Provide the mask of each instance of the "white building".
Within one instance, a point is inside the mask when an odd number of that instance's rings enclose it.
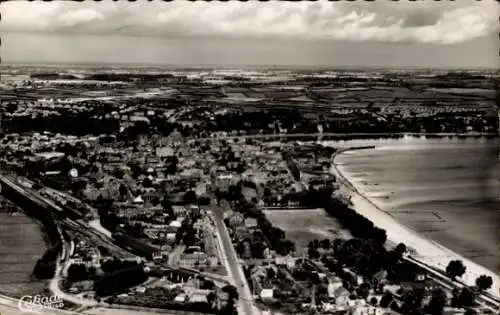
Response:
[[[274,289],[262,289],[260,293],[260,298],[264,300],[265,299],[273,299],[274,295]]]

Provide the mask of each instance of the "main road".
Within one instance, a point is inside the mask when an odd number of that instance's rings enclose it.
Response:
[[[260,315],[260,312],[253,302],[253,297],[237,255],[232,243],[229,233],[223,221],[223,212],[222,208],[218,206],[212,207],[213,211],[215,224],[219,234],[222,247],[226,257],[225,261],[228,271],[234,282],[239,294],[239,314],[254,315]]]

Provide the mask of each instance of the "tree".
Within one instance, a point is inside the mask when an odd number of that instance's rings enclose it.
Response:
[[[463,315],[476,315],[478,314],[475,310],[471,309],[467,309],[464,313]]]
[[[144,179],[142,183],[145,188],[148,188],[153,187],[153,181],[148,177],[144,178]]]
[[[56,266],[55,262],[51,261],[44,261],[43,259],[39,259],[36,264],[33,272],[34,276],[38,279],[51,279],[54,277],[55,273]]]
[[[335,252],[337,252],[342,246],[344,242],[342,239],[338,238],[337,238],[335,239],[334,240],[332,246]]]
[[[421,309],[423,300],[425,296],[425,291],[421,289],[413,289],[405,294],[403,297],[403,304],[401,308],[403,314],[411,314]]]
[[[320,254],[318,250],[312,247],[309,247],[308,252],[308,257],[312,259],[318,259],[320,256]]]
[[[144,267],[139,265],[126,269],[122,269],[105,276],[99,280],[94,283],[94,289],[97,295],[102,297],[119,293],[126,292],[129,288],[140,284],[147,280],[148,277],[144,271]]]
[[[457,301],[460,307],[470,307],[474,305],[475,303],[475,294],[469,289],[465,287],[460,290],[460,294],[458,295],[458,299]]]
[[[398,254],[402,255],[406,252],[407,248],[405,244],[404,243],[400,243],[396,246],[395,250]]]
[[[431,300],[430,300],[428,305],[425,307],[426,313],[433,315],[442,315],[443,313],[444,308],[447,299],[446,294],[440,287],[432,292]]]
[[[276,277],[276,273],[273,268],[268,268],[267,271],[267,277],[270,279],[274,279]]]
[[[320,243],[320,247],[326,249],[330,248],[331,244],[330,240],[325,238],[326,239],[321,240]]]
[[[84,264],[73,264],[69,266],[67,273],[67,277],[69,281],[73,282],[87,280],[89,276],[87,268]]]
[[[230,301],[231,300],[237,300],[239,297],[239,295],[236,287],[232,285],[227,285],[222,288],[222,291],[228,293]]]
[[[380,301],[380,306],[385,308],[389,307],[391,303],[393,300],[393,295],[389,292],[385,292]]]
[[[460,277],[465,273],[466,269],[462,261],[458,260],[451,260],[446,268],[446,272],[448,276],[454,280],[456,277]]]
[[[169,216],[171,218],[175,216],[172,206],[172,202],[166,197],[168,196],[164,196],[161,202],[161,205],[163,209],[163,212]]]
[[[208,293],[207,297],[207,301],[210,306],[212,307],[212,306],[216,299],[216,295],[213,291],[209,293]]]
[[[125,184],[121,183],[119,186],[119,192],[122,197],[123,197],[127,196],[128,192],[128,190]]]
[[[210,198],[208,197],[202,196],[198,198],[198,204],[201,205],[209,205],[210,203]]]
[[[186,192],[183,199],[184,199],[184,203],[189,204],[191,204],[196,203],[197,199],[196,193],[192,190],[190,190]]]
[[[476,280],[476,286],[481,290],[486,290],[490,288],[492,286],[493,282],[492,278],[491,276],[481,275]]]
[[[208,290],[213,290],[215,286],[214,282],[212,280],[206,279],[202,282],[202,284],[201,289]]]
[[[365,299],[369,296],[370,290],[370,285],[367,283],[362,283],[357,290],[357,295],[362,298]]]

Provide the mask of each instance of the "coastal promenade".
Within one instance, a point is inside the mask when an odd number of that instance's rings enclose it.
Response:
[[[332,157],[332,164],[331,171],[341,184],[349,190],[351,202],[355,211],[372,221],[375,226],[386,230],[388,241],[394,244],[402,242],[406,244],[408,248],[414,250],[415,252],[410,259],[415,263],[419,263],[430,272],[437,274],[441,271],[441,275],[445,274],[445,269],[450,260],[461,260],[466,267],[466,272],[463,276],[453,283],[458,287],[465,285],[474,287],[476,278],[481,275],[491,276],[493,280],[493,286],[480,296],[485,302],[498,304],[500,300],[500,278],[498,274],[454,252],[438,243],[427,238],[408,228],[399,222],[386,211],[383,210],[367,197],[363,195],[349,179],[340,171],[339,166],[335,160],[338,155],[350,150],[362,149],[364,148],[345,148],[335,153]]]

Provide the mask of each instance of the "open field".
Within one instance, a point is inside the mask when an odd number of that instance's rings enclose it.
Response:
[[[10,214],[4,209],[0,209],[0,293],[14,297],[41,292],[45,286],[45,282],[32,279],[31,275],[37,260],[42,256],[46,249],[46,246],[40,226],[30,218],[20,214]]]
[[[308,243],[313,240],[316,239],[320,240],[326,238],[332,239],[337,238],[351,238],[349,232],[342,228],[340,224],[333,218],[327,215],[323,209],[303,209],[299,210],[265,210],[264,212],[266,216],[272,224],[284,230],[287,238],[295,242],[297,251],[307,247]]]

